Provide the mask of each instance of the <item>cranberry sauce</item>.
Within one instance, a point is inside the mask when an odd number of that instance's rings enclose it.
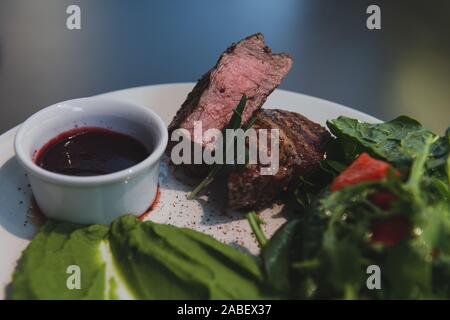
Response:
[[[93,127],[81,127],[61,134],[51,140],[38,151],[34,158],[37,165],[51,172],[73,176],[89,176],[102,175],[111,173],[126,169],[142,161],[149,156],[150,152],[141,142],[128,135],[101,128]]]

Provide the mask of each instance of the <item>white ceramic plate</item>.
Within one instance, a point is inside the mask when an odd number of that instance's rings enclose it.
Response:
[[[222,200],[224,196],[218,195],[211,199],[205,195],[194,201],[187,201],[186,194],[193,188],[175,177],[167,163],[163,162],[160,178],[161,198],[156,207],[147,218],[153,221],[187,227],[209,234],[221,241],[231,244],[251,253],[257,253],[258,247],[251,233],[243,213],[225,209]],[[32,196],[28,183],[27,178],[15,158],[13,147],[14,136],[17,128],[14,128],[0,136],[0,299],[4,298],[6,288],[10,282],[13,271],[22,251],[38,229],[27,217]],[[380,122],[377,119],[355,110],[324,100],[296,93],[276,89],[263,106],[298,112],[314,121],[324,125],[327,120],[343,115],[369,122]],[[112,92],[103,95],[147,106],[159,114],[164,121],[168,124],[194,85],[193,83],[180,83],[140,87]],[[282,208],[277,205],[272,208],[264,210],[261,214],[266,223],[264,227],[267,234],[271,235],[286,219],[285,214],[279,214]]]

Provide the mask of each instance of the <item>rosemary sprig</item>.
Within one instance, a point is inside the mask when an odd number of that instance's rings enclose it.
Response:
[[[225,130],[228,129],[232,129],[236,130],[236,129],[240,128],[242,119],[242,113],[245,107],[247,100],[247,98],[245,94],[243,94],[236,108],[234,109],[233,110],[233,114],[228,124],[225,128]]]
[[[188,194],[187,199],[190,200],[194,199],[198,194],[201,191],[213,181],[215,176],[218,174],[225,164],[226,155],[228,148],[234,147],[234,140],[231,144],[224,143],[225,152],[223,153],[224,159],[223,164],[215,164],[211,165],[207,176]],[[235,130],[240,128],[242,120],[242,113],[245,107],[247,100],[245,93],[241,98],[237,106],[233,111],[233,114],[229,122],[225,128],[224,133],[227,129],[231,129]],[[247,130],[254,123],[254,119],[252,117],[243,130]]]
[[[262,224],[266,223],[257,215],[255,211],[250,211],[252,212],[247,213],[246,218],[247,219],[254,234],[258,242],[260,247],[263,248],[266,244],[268,241],[261,228],[261,224]]]
[[[188,194],[187,199],[190,200],[194,199],[200,191],[204,189],[207,186],[214,180],[214,178],[219,172],[222,168],[223,164],[215,164],[211,166],[207,176],[195,187],[193,191],[192,191]]]

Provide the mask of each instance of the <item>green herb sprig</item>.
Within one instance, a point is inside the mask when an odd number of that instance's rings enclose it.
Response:
[[[247,213],[246,217],[247,221],[248,221],[253,233],[254,233],[255,237],[259,244],[262,249],[265,246],[268,241],[261,228],[261,225],[265,223],[256,213],[255,211],[250,211],[252,212]]]
[[[225,141],[224,146],[223,160],[222,164],[214,164],[210,166],[209,171],[206,177],[188,194],[187,199],[190,200],[194,199],[199,193],[211,183],[217,175],[223,168],[225,166],[225,162],[227,151],[234,147],[234,138],[232,142]],[[233,111],[233,114],[229,122],[223,131],[225,133],[227,129],[236,130],[241,127],[242,118],[242,114],[244,109],[247,102],[247,98],[245,94],[241,98],[237,106]],[[248,122],[244,128],[245,131],[249,129],[253,124],[256,118],[252,117]]]

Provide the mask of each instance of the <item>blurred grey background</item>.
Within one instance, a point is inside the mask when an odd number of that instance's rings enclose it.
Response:
[[[450,1],[425,1],[303,0],[148,0],[0,0],[0,134],[20,123],[37,110],[58,101],[136,86],[161,83],[195,81],[216,62],[217,57],[231,43],[258,31],[265,33],[267,43],[276,51],[290,52],[294,59],[294,67],[280,88],[304,93],[337,102],[363,111],[385,120],[401,114],[412,115],[439,134],[450,124]],[[381,6],[382,31],[369,31],[366,27],[366,9],[371,3]],[[66,28],[66,7],[74,3],[81,7],[82,30],[71,31]]]

